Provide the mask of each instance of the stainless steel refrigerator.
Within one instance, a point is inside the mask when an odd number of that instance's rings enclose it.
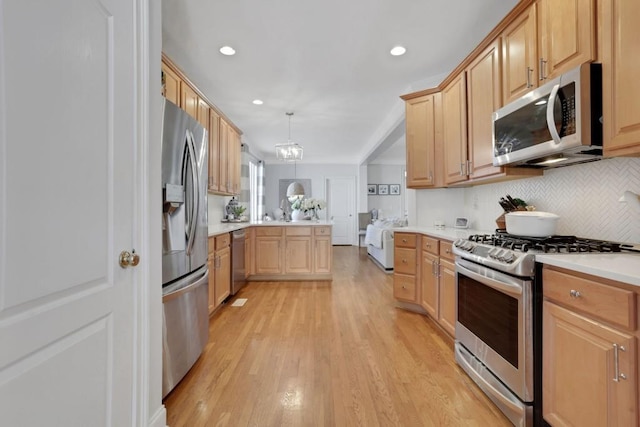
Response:
[[[208,252],[207,193],[208,169],[208,135],[205,129],[185,112],[169,101],[165,100],[163,110],[162,141],[162,190],[163,194],[162,221],[163,250],[162,261],[163,301],[163,397],[167,395],[191,368],[200,355],[208,340],[208,279],[207,256]]]

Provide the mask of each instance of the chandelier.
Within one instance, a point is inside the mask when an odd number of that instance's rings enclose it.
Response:
[[[276,155],[278,160],[289,161],[297,161],[302,159],[303,155],[303,147],[296,143],[291,141],[291,118],[294,113],[292,112],[287,112],[286,115],[289,116],[289,130],[288,139],[287,143],[277,144],[275,145],[276,151]]]

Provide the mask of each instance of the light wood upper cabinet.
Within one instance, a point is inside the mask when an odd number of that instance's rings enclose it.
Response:
[[[595,0],[539,0],[538,4],[539,10],[539,51],[540,65],[538,77],[542,85],[546,80],[554,78],[565,72],[582,64],[596,59],[596,7]]]
[[[230,127],[226,121],[222,118],[220,119],[219,138],[219,187],[219,191],[226,194],[230,193],[228,176],[229,166],[229,139]]]
[[[167,64],[162,63],[161,69],[162,75],[162,95],[167,99],[180,107],[180,88],[181,80],[177,74],[166,65]]]
[[[474,179],[501,173],[503,168],[493,166],[493,142],[492,115],[494,111],[501,107],[501,78],[500,55],[500,39],[498,39],[475,59],[467,69],[468,133],[469,158],[470,162],[469,173],[470,177]]]
[[[451,184],[467,180],[467,112],[466,89],[466,73],[462,72],[442,90],[443,126],[444,164],[444,178],[446,184]]]
[[[638,51],[640,47],[640,25],[637,20],[640,15],[640,2],[636,0],[603,0],[602,5],[602,18],[601,22],[602,34],[603,89],[603,106],[604,146],[605,156],[640,156],[640,64]]]
[[[502,52],[503,105],[508,103],[520,97],[533,88],[537,86],[538,76],[537,33],[537,20],[536,15],[537,5],[534,4],[509,24],[501,34]]]
[[[198,98],[197,120],[205,129],[210,130],[209,119],[210,121],[210,113],[211,109],[207,103],[203,99]]]
[[[229,160],[228,177],[228,192],[236,195],[240,193],[241,163],[241,143],[239,134],[231,127],[229,127],[228,142],[228,156]]]
[[[442,130],[436,128],[436,99],[440,102],[440,93],[424,96],[406,101],[406,148],[407,188],[426,188],[434,186],[436,179],[435,161],[436,145],[436,133]]]
[[[185,111],[192,117],[197,120],[198,118],[198,108],[200,99],[197,94],[186,82],[182,81],[181,84],[181,90],[180,107]]]
[[[220,139],[220,117],[215,110],[211,109],[209,111],[210,118],[209,121],[210,128],[209,137],[209,169],[208,192],[219,192],[220,179],[219,172],[220,174],[219,163],[220,159],[219,155]]]

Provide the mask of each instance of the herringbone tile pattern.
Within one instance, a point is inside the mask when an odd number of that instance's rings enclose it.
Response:
[[[631,242],[640,242],[640,212],[625,203],[618,202],[624,191],[629,190],[640,194],[640,158],[617,158],[545,171],[544,176],[502,183],[485,185],[464,189],[464,210],[473,222],[473,228],[492,230],[495,226],[495,219],[501,214],[502,210],[497,202],[500,197],[509,194],[513,197],[518,197],[536,206],[538,210],[553,212],[561,216],[558,228],[558,234],[568,234],[592,238]],[[427,193],[419,194],[418,198],[429,197]]]

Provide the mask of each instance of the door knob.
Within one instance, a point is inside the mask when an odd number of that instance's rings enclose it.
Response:
[[[134,267],[138,265],[140,259],[139,255],[135,253],[135,249],[133,249],[131,253],[127,251],[121,251],[119,258],[119,264],[122,268],[126,268],[130,266]]]

